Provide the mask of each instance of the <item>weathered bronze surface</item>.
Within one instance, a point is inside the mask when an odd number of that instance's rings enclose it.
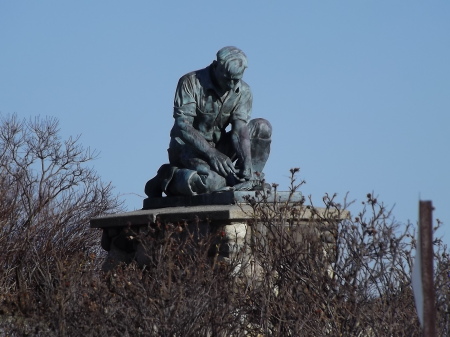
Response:
[[[250,120],[252,105],[252,94],[249,86],[241,79],[247,66],[247,58],[243,51],[235,47],[224,47],[217,52],[217,59],[204,69],[191,72],[181,77],[176,88],[174,103],[174,124],[170,134],[171,138],[168,151],[169,163],[161,166],[156,176],[146,183],[145,192],[150,199],[162,197],[163,193],[169,196],[189,196],[227,190],[244,191],[251,191],[265,188],[263,181],[263,169],[269,156],[272,131],[271,123],[262,118]]]

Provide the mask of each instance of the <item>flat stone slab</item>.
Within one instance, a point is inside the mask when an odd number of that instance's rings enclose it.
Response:
[[[240,204],[238,205],[211,205],[195,206],[167,207],[158,209],[142,210],[116,214],[90,219],[91,228],[106,228],[148,225],[155,222],[158,217],[161,222],[197,221],[197,219],[201,221],[207,220],[215,224],[228,224],[240,222],[245,222],[255,216],[252,207],[246,204]],[[340,221],[349,218],[350,215],[348,211],[337,212],[321,208],[317,208],[313,214],[310,209],[304,208],[298,220],[307,223],[318,219],[317,214],[322,218]]]
[[[261,192],[257,191],[224,191],[212,193],[191,196],[161,197],[162,198],[148,198],[143,201],[143,210],[152,209],[156,209],[168,207],[197,206],[202,205],[231,205],[235,204],[246,203],[249,198],[253,198],[256,200],[261,200],[262,198]],[[266,195],[268,201],[287,202],[293,203],[301,201],[303,197],[301,192],[288,192],[278,191],[275,193],[273,192]]]
[[[140,210],[101,217],[91,219],[90,224],[92,228],[101,228],[120,227],[140,225],[145,225],[156,221],[157,216],[162,221],[183,221],[181,220],[191,221],[197,218],[204,220],[233,222],[244,221],[251,218],[252,208],[247,205],[207,205],[205,206],[195,206],[167,207],[158,209],[144,210]]]

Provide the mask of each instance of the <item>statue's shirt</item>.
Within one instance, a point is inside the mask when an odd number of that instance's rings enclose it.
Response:
[[[189,117],[193,118],[193,125],[208,142],[217,143],[224,134],[227,126],[235,120],[241,120],[248,122],[250,119],[252,104],[252,94],[250,88],[244,81],[240,80],[228,94],[221,99],[217,93],[216,87],[212,79],[213,66],[211,65],[206,68],[189,73],[180,78],[176,91],[174,101],[174,119]],[[180,134],[175,126],[171,132],[171,137],[180,137]]]

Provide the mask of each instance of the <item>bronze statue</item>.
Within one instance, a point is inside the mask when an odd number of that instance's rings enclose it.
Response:
[[[243,51],[235,47],[224,47],[217,52],[217,59],[206,68],[189,73],[180,78],[175,95],[173,116],[175,120],[170,134],[171,138],[168,153],[170,164],[161,165],[156,176],[147,182],[144,192],[150,197],[161,197],[163,192],[169,196],[188,196],[226,190],[252,190],[261,188],[262,171],[269,156],[272,128],[266,119],[250,119],[252,104],[252,94],[249,86],[241,79],[247,66],[247,58]],[[227,131],[229,124],[232,128]]]

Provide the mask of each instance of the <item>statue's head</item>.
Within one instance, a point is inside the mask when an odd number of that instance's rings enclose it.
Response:
[[[244,72],[247,67],[247,58],[244,52],[237,48],[232,46],[228,46],[221,49],[217,52],[217,59],[215,63],[215,76],[218,83],[222,89],[227,91],[233,88],[239,81],[243,76]]]

